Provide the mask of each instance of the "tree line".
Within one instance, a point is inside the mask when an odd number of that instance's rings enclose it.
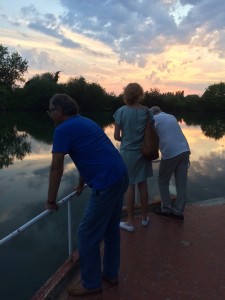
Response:
[[[76,100],[79,106],[81,111],[114,111],[123,105],[123,93],[117,96],[113,93],[107,93],[104,88],[97,83],[93,82],[87,82],[83,76],[77,77],[71,77],[66,83],[59,83],[58,81],[61,71],[52,72],[48,72],[41,74],[37,74],[25,82],[24,76],[28,69],[28,61],[24,59],[16,52],[10,53],[7,47],[0,45],[0,110],[15,111],[47,111],[50,97],[56,93],[66,93]],[[162,110],[170,112],[220,112],[225,111],[225,82],[219,82],[208,86],[202,96],[195,94],[184,96],[184,91],[161,93],[158,88],[151,88],[144,93],[142,104],[151,107],[155,105],[160,106]],[[22,88],[19,84],[24,83]]]

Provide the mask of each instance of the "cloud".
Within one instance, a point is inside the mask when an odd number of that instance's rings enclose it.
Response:
[[[24,18],[25,18],[28,23],[28,28],[29,28],[55,38],[59,40],[58,44],[66,48],[81,48],[80,44],[75,42],[70,39],[66,38],[61,32],[61,25],[59,19],[55,15],[50,13],[44,14],[40,14],[33,5],[32,5],[25,7],[21,8],[21,11]]]
[[[153,83],[154,84],[159,84],[161,81],[159,77],[158,76],[156,71],[152,71],[150,75],[145,77],[147,78],[145,79],[147,79]]]
[[[173,62],[171,61],[166,61],[162,63],[160,65],[159,63],[158,69],[159,71],[163,72],[167,71],[166,72],[170,73],[170,70],[169,65]]]
[[[180,25],[180,32],[186,33],[189,39],[193,38],[200,32],[199,38],[201,39],[205,36],[212,35],[216,30],[219,34],[219,38],[223,37],[223,32],[225,28],[225,10],[223,9],[223,5],[221,0],[209,1],[211,0],[193,1],[181,1],[181,3],[186,4],[192,4],[193,6],[187,15],[183,20]]]
[[[211,46],[211,50],[222,56],[223,45],[222,43],[224,34],[223,32],[225,16],[225,10],[221,9],[221,0],[212,1],[208,0],[196,1],[154,1],[146,0],[133,2],[129,1],[84,1],[76,2],[78,1],[61,0],[62,5],[69,11],[62,18],[62,23],[74,31],[99,40],[111,47],[118,56],[120,62],[126,62],[130,64],[137,64],[141,67],[145,67],[150,53],[156,54],[161,53],[169,46],[178,43],[189,44],[195,46],[197,39],[199,45],[203,47],[208,47],[208,42],[211,37],[211,43],[215,41],[215,44]],[[216,29],[218,33],[216,38],[214,34]]]
[[[102,42],[111,47],[114,52],[118,55],[119,62],[126,62],[130,64],[136,64],[140,67],[144,67],[148,61],[147,57],[149,53],[159,53],[165,50],[166,44],[163,37],[167,36],[167,39],[173,40],[174,33],[177,30],[175,21],[168,13],[165,7],[160,1],[148,1],[146,0],[134,2],[128,1],[94,1],[96,2],[87,1],[73,2],[75,1],[62,0],[61,2],[68,11],[62,18],[62,22],[72,30],[92,38],[97,39]]]
[[[33,4],[21,8],[21,14],[28,27],[34,30],[57,39],[60,46],[73,49],[81,49],[93,55],[99,55],[99,52],[91,51],[91,45],[85,47],[78,42],[64,35],[63,28],[65,27],[74,33],[83,35],[91,39],[100,41],[109,47],[117,55],[119,63],[123,62],[143,68],[148,64],[150,54],[155,55],[163,53],[169,47],[179,43],[185,44],[191,47],[209,47],[209,51],[217,53],[222,58],[224,54],[225,9],[221,9],[221,0],[203,0],[199,1],[189,0],[161,0],[157,1],[153,0],[144,0],[134,1],[126,0],[122,1],[118,0],[100,0],[92,1],[86,0],[80,1],[60,0],[63,9],[60,15],[50,13],[40,14]]]
[[[9,25],[15,26],[17,27],[21,25],[21,22],[18,20],[14,18],[10,18],[10,17],[4,14],[1,14],[0,16],[4,21],[5,22],[11,24]]]
[[[55,60],[51,58],[49,54],[47,52],[43,51],[38,52],[36,49],[32,49],[26,50],[21,49],[20,52],[23,57],[29,62],[29,67],[31,67],[38,70],[42,70],[46,68],[46,65],[50,66],[49,67],[49,71],[55,71],[57,68],[57,64]]]

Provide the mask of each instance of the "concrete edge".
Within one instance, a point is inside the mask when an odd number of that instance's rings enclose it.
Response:
[[[78,267],[79,261],[79,255],[77,250],[75,250],[71,258],[65,261],[58,269],[48,280],[36,293],[31,299],[32,300],[54,299],[54,296],[60,288],[65,282],[72,271]]]

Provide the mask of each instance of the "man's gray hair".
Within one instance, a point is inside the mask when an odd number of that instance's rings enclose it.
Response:
[[[154,106],[150,108],[150,112],[151,112],[153,116],[160,113],[161,111],[160,107],[156,106]]]
[[[74,115],[79,113],[79,108],[77,102],[72,98],[68,95],[63,93],[55,93],[50,100],[50,102],[54,107],[61,108],[61,109],[64,114],[69,116]]]

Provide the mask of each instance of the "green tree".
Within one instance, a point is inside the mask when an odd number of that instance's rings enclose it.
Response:
[[[108,95],[106,92],[98,83],[90,83],[86,82],[85,78],[81,76],[82,77],[76,78],[71,77],[64,86],[65,88],[65,93],[66,93],[76,100],[80,109],[80,111],[99,111],[112,110],[114,105],[114,94]]]
[[[121,95],[116,96],[118,97],[114,96],[113,106],[113,110],[115,111],[121,107],[121,106],[125,105],[124,101],[123,94],[119,94]]]
[[[66,93],[74,99],[78,104],[80,111],[82,111],[84,106],[85,106],[85,100],[87,93],[87,84],[85,78],[81,76],[82,77],[77,78],[71,77],[69,79],[65,85],[65,93]]]
[[[41,74],[37,74],[27,81],[23,89],[23,91],[20,91],[21,97],[17,97],[22,100],[19,105],[19,106],[26,110],[43,111],[48,109],[49,104],[49,100],[52,96],[54,93],[61,92],[61,85],[57,85],[59,71],[55,72],[57,73],[52,73],[48,72]]]
[[[100,111],[104,111],[107,107],[107,102],[106,93],[105,91],[99,84],[95,83],[88,83],[87,88],[87,95],[85,109],[87,111],[96,111],[96,110]]]
[[[221,83],[214,84],[209,86],[206,90],[202,96],[202,98],[205,110],[210,111],[216,111],[220,112],[225,110],[225,83],[223,82],[219,82]]]
[[[0,48],[0,86],[4,86],[10,88],[10,89],[16,86],[16,82],[23,82],[25,81],[23,77],[24,73],[26,72],[28,68],[28,64],[27,60],[23,60],[21,56],[16,52],[10,53],[9,52],[7,47],[4,47],[1,43]]]
[[[175,112],[177,110],[178,102],[179,101],[176,95],[172,92],[166,92],[168,93],[164,93],[163,96],[162,106],[161,108],[167,112]]]
[[[3,111],[7,109],[8,102],[10,98],[12,93],[10,91],[7,87],[4,86],[0,86],[0,111]]]
[[[47,72],[42,74],[37,74],[35,75],[25,83],[25,86],[27,86],[31,84],[36,81],[44,80],[45,81],[57,83],[59,78],[59,73],[62,71],[58,71],[54,73]]]
[[[159,106],[161,107],[162,100],[162,96],[159,89],[157,88],[151,88],[150,91],[146,91],[144,94],[144,98],[142,102],[143,104],[149,107],[155,106]]]
[[[196,112],[201,110],[202,102],[200,96],[196,94],[191,94],[193,95],[187,95],[185,98],[185,107],[187,111]]]

